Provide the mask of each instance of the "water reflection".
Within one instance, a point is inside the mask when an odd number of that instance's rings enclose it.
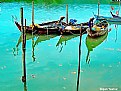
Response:
[[[68,40],[70,40],[80,35],[61,35],[61,36],[56,45],[56,46],[59,50],[59,52],[61,52],[63,48],[63,46],[65,46]]]
[[[116,34],[115,43],[117,40],[117,35],[118,25],[115,25]]]
[[[35,53],[35,49],[34,49],[37,44],[38,46],[38,43],[41,43],[43,41],[50,40],[50,39],[55,37],[58,35],[35,35],[31,36],[33,35],[27,33],[26,36],[26,40],[28,40],[32,39],[32,58],[34,62],[36,60]],[[18,50],[19,52],[18,48],[20,45],[22,41],[21,39],[22,35],[20,35],[20,36],[17,43],[15,48],[13,48],[13,54],[14,56],[18,55]]]
[[[94,38],[92,38],[88,36],[86,38],[86,44],[88,51],[86,59],[86,63],[88,63],[89,65],[90,59],[90,52],[94,50],[94,48],[95,48],[103,42],[107,37],[108,33],[106,33],[106,34],[100,37]]]
[[[82,34],[80,34],[80,38],[79,47],[79,53],[78,66],[78,72],[77,76],[78,74],[77,79],[77,90],[75,91],[79,91],[79,82],[80,76],[81,64],[81,46]]]

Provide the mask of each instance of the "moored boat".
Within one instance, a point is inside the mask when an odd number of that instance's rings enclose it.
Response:
[[[33,25],[27,26],[26,25],[26,32],[28,33],[32,33],[33,32],[35,34],[60,34],[58,35],[62,34],[64,35],[67,34],[80,34],[80,30],[82,33],[86,33],[86,29],[88,28],[88,24],[87,23],[75,24],[67,24],[64,22],[61,21],[65,18],[63,17],[61,18],[59,19],[61,20],[53,21],[49,22],[40,24],[35,24],[32,26]],[[19,30],[22,32],[21,30],[21,26],[16,20],[15,23]],[[25,29],[25,26],[23,26],[24,27]]]
[[[94,24],[92,28],[88,28],[86,29],[88,36],[93,37],[98,37],[103,35],[107,33],[108,31],[108,24],[105,20],[103,21],[99,21],[98,23]]]
[[[88,52],[86,57],[86,61],[89,65],[90,59],[90,52],[92,51],[104,41],[107,37],[108,33],[107,33],[102,36],[95,38],[93,38],[89,36],[86,37],[86,45]]]

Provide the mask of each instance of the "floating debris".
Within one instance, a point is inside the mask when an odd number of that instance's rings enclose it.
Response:
[[[31,78],[35,78],[35,75],[34,74],[30,75],[33,77]]]
[[[103,67],[106,65],[102,64]]]
[[[63,80],[66,80],[68,78],[64,77],[63,76]]]
[[[115,49],[113,48],[104,48],[104,49],[113,51]]]
[[[48,46],[53,46],[50,44],[48,44]]]
[[[120,64],[121,62],[119,60],[118,64]]]
[[[117,51],[121,52],[121,49],[117,49]]]
[[[110,68],[113,66],[109,65]]]
[[[2,70],[6,68],[6,66],[4,66],[0,68],[2,69]]]
[[[66,89],[66,87],[63,87],[63,89]]]
[[[80,70],[80,72],[85,72],[82,70]]]
[[[63,64],[59,64],[60,68],[62,65]]]
[[[71,74],[76,74],[75,70],[74,72],[71,72]]]

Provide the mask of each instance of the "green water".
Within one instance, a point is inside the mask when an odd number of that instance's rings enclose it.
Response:
[[[20,21],[20,7],[24,7],[24,16],[27,20],[27,24],[31,24],[31,4],[21,3],[1,3],[0,6],[0,41],[1,39],[0,46],[0,91],[26,91],[24,88],[26,87],[27,91],[76,91],[77,85],[77,80],[79,52],[79,47],[80,37],[78,36],[73,37],[69,36],[58,36],[54,35],[50,36],[35,36],[33,40],[37,43],[34,47],[34,51],[33,53],[31,36],[29,34],[27,38],[28,38],[26,48],[26,59],[27,77],[27,81],[25,85],[21,80],[22,74],[23,74],[22,69],[22,55],[21,42],[19,39],[21,34],[15,25],[12,20],[12,15],[17,16],[17,20]],[[121,74],[121,35],[120,37],[121,31],[121,26],[118,24],[116,29],[114,24],[109,26],[112,30],[108,35],[107,38],[90,52],[90,62],[86,64],[86,58],[88,51],[86,45],[86,39],[87,35],[86,34],[82,36],[81,55],[81,69],[80,78],[79,91],[100,91],[100,88],[106,87],[109,88],[118,88],[118,91],[121,91],[121,78],[120,80]],[[35,5],[35,23],[41,23],[46,21],[55,20],[59,19],[60,16],[65,16],[65,4],[50,5],[46,5],[42,4],[43,5]],[[94,17],[92,12],[97,13],[97,4],[81,4],[83,5],[75,4],[69,4],[69,18],[73,18],[78,20],[77,23],[83,22],[87,22],[90,17]],[[110,16],[110,5],[100,5],[100,15]],[[65,38],[66,42],[61,42],[63,43],[58,44],[59,38]],[[118,9],[118,6],[115,5],[115,9]],[[34,54],[35,61],[32,56]],[[18,48],[15,47],[18,43]]]

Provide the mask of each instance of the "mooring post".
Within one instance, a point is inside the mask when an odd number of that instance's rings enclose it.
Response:
[[[80,33],[80,37],[79,50],[79,57],[78,62],[79,60],[78,65],[78,70],[77,83],[77,91],[79,91],[79,85],[80,73],[81,67],[80,69],[81,65],[81,45],[82,33],[82,26],[81,24]]]
[[[23,26],[23,8],[21,8],[21,24],[22,38],[22,64],[23,72],[22,81],[25,82],[26,82],[26,70],[25,57],[25,31],[23,30],[25,30]]]
[[[68,25],[68,5],[66,5],[66,22]]]
[[[24,44],[26,50],[26,20],[25,18],[25,23],[24,34]]]
[[[32,33],[33,35],[34,27],[34,1],[32,0]]]
[[[100,0],[98,0],[98,15],[99,17],[100,7]]]
[[[25,81],[24,84],[24,91],[27,91],[27,86]]]

